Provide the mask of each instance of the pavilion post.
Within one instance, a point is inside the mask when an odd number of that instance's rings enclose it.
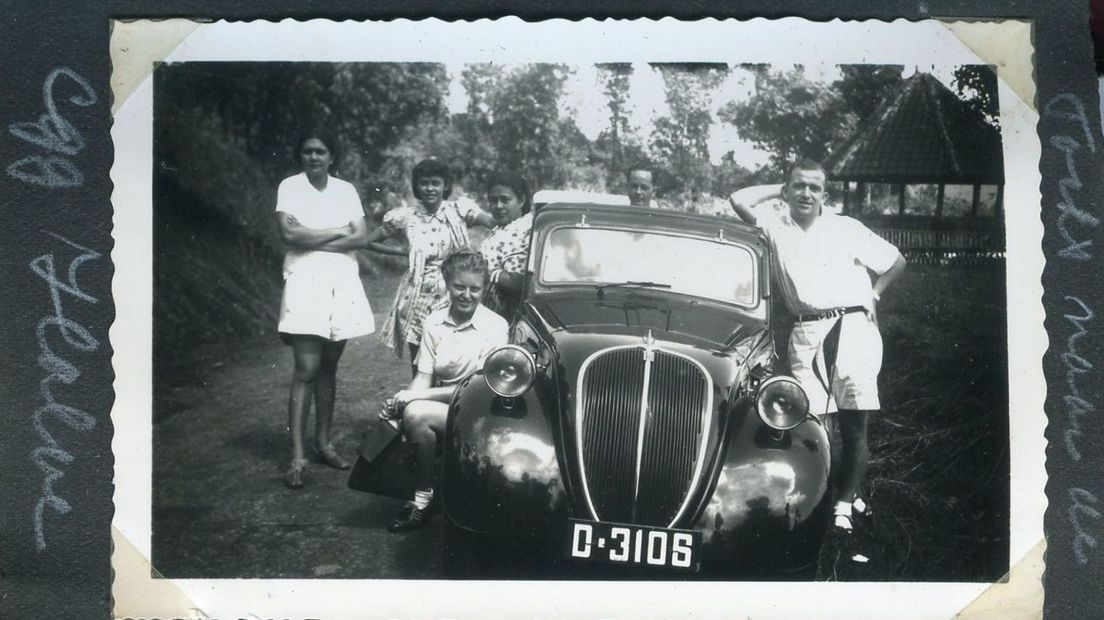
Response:
[[[902,217],[905,213],[906,195],[906,185],[902,183],[898,185],[899,192],[899,196],[898,215]]]
[[[980,199],[981,185],[976,183],[973,186],[972,198],[971,203],[971,218],[976,218],[980,203]]]
[[[941,183],[938,185],[935,215],[936,219],[942,219],[945,195],[945,185]]]

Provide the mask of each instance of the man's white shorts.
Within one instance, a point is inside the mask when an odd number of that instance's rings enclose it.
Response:
[[[880,409],[877,381],[882,359],[882,340],[876,325],[866,312],[852,312],[837,318],[796,323],[789,339],[789,359],[792,373],[809,396],[811,412],[818,415],[834,412],[839,409],[872,410]],[[835,366],[826,368],[821,344],[837,320],[842,322]],[[831,398],[825,388],[830,378]]]

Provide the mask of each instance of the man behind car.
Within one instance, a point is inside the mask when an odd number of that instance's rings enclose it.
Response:
[[[840,494],[834,510],[836,527],[851,532],[853,511],[866,509],[858,496],[868,465],[867,419],[880,409],[877,381],[882,355],[882,343],[876,320],[877,301],[905,269],[905,260],[896,248],[853,218],[822,212],[827,174],[819,164],[806,160],[794,165],[780,190],[776,188],[750,188],[732,193],[729,201],[738,215],[746,222],[759,226],[767,233],[783,302],[795,319],[788,346],[791,372],[808,394],[812,413],[825,414],[837,410],[841,439]],[[754,205],[772,198],[782,198],[789,210],[751,210]]]
[[[652,207],[656,206],[653,200],[654,190],[653,174],[650,168],[642,165],[635,165],[628,170],[627,177],[627,192],[631,206]]]

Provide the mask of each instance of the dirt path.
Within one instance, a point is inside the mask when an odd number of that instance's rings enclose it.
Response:
[[[292,365],[290,350],[276,339],[241,344],[236,351],[214,345],[180,366],[170,381],[155,389],[154,409],[153,565],[167,577],[238,577],[425,578],[439,576],[440,518],[421,531],[398,535],[388,533],[384,527],[402,502],[346,489],[348,474],[314,463],[308,468],[306,487],[298,492],[285,489],[281,478],[289,456],[286,431],[286,404]],[[363,426],[375,417],[381,401],[410,379],[408,361],[400,361],[372,335],[349,341],[339,369],[334,441],[340,453],[352,461]],[[369,287],[378,325],[382,323],[383,293],[388,283]],[[313,416],[308,426],[308,439],[313,435]]]

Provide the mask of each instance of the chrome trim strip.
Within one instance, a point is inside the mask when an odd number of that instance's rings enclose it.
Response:
[[[649,412],[647,403],[650,384],[652,366],[657,349],[650,345],[644,345],[643,350],[644,371],[640,410],[638,421],[637,447],[635,466],[633,502],[631,509],[631,515],[634,522],[637,517],[637,510],[640,486],[640,479],[642,463],[642,457],[646,426]],[[649,337],[652,332],[649,330]]]

